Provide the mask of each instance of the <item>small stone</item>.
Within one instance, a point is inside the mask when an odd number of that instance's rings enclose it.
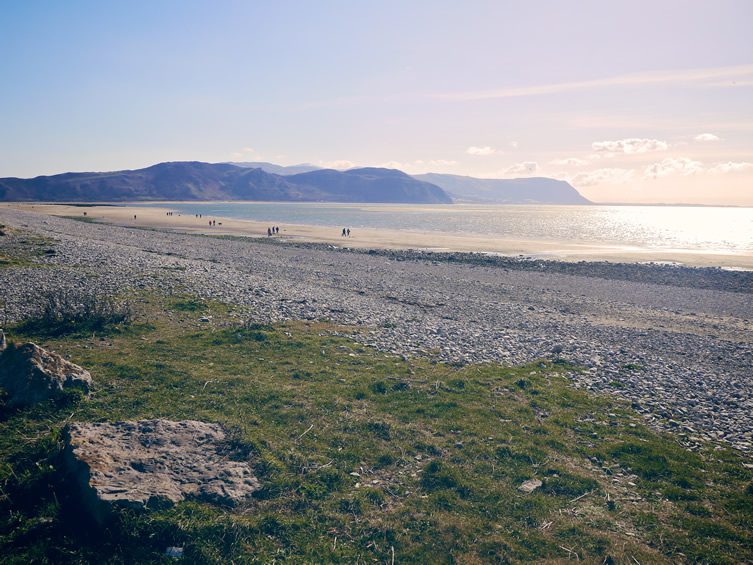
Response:
[[[542,481],[535,479],[529,479],[521,484],[517,489],[527,494],[531,493],[538,488],[542,486]]]

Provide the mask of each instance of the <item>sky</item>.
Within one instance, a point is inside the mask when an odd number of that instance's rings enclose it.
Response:
[[[753,205],[753,2],[748,0],[665,0],[391,1],[146,1],[112,2],[0,0],[0,177],[138,168],[163,161],[269,161],[281,164],[310,163],[325,167],[386,166],[412,173],[439,172],[494,178],[545,176],[567,180],[593,201]]]

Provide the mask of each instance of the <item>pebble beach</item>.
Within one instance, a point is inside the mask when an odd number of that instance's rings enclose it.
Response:
[[[713,441],[753,454],[753,272],[636,263],[536,260],[450,251],[438,253],[406,249],[379,249],[342,242],[316,243],[168,231],[152,226],[131,227],[85,222],[51,216],[37,210],[0,207],[0,223],[12,228],[0,240],[0,254],[32,236],[46,237],[48,250],[31,265],[7,265],[0,272],[7,324],[31,315],[41,292],[57,288],[85,288],[107,293],[127,293],[142,290],[191,294],[236,305],[240,315],[263,323],[294,319],[330,321],[360,342],[408,358],[428,355],[444,362],[521,364],[556,357],[581,368],[570,373],[573,386],[624,398],[656,428],[670,431],[687,447]]]

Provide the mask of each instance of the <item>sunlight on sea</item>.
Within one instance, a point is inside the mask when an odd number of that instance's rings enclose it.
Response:
[[[449,205],[423,205],[212,202],[169,204],[180,213],[189,215],[200,214],[273,223],[418,231],[462,235],[487,236],[491,239],[508,239],[576,243],[640,249],[675,250],[729,254],[753,254],[753,208],[658,206]]]

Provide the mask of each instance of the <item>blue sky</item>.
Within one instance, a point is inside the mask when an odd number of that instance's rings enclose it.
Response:
[[[432,171],[493,177],[536,175],[564,178],[593,200],[753,204],[753,2],[684,0],[476,2],[250,2],[216,1],[45,2],[0,0],[0,176],[33,176],[67,171],[135,168],[166,160],[267,160],[284,164],[309,162],[325,166],[382,165],[414,172]]]

